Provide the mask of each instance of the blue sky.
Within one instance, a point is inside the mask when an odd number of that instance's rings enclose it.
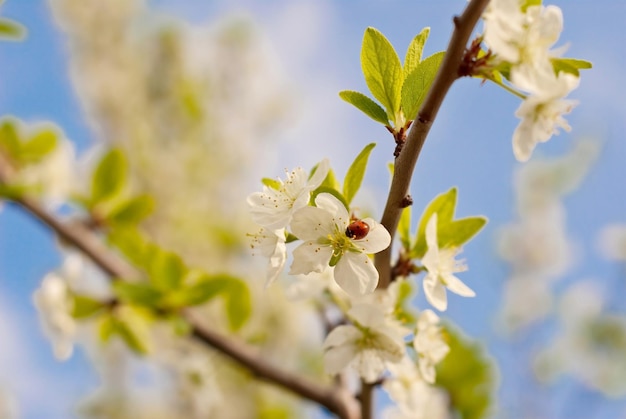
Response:
[[[283,167],[309,166],[327,156],[340,174],[367,142],[378,142],[366,180],[372,186],[367,201],[381,211],[388,179],[386,168],[393,146],[387,132],[338,99],[337,92],[344,89],[367,91],[359,65],[360,44],[365,27],[372,26],[383,32],[402,55],[411,38],[425,26],[432,27],[426,50],[428,54],[445,49],[452,26],[451,17],[462,10],[465,0],[443,1],[374,0],[362,1],[298,0],[244,1],[156,0],[148,2],[157,10],[200,25],[226,13],[243,13],[254,19],[276,49],[277,56],[300,96],[301,116],[293,128],[279,138],[277,150],[268,150],[253,172],[277,176]],[[468,334],[485,342],[500,364],[502,380],[501,401],[505,411],[517,407],[519,393],[535,395],[553,418],[572,418],[571,400],[591,401],[594,410],[583,417],[615,417],[626,410],[623,402],[606,400],[568,380],[551,389],[529,388],[524,378],[528,367],[519,359],[525,344],[510,345],[494,332],[493,324],[508,266],[496,259],[493,244],[497,229],[514,218],[512,176],[516,166],[509,141],[518,120],[513,115],[519,101],[499,88],[463,79],[453,86],[427,141],[416,170],[412,190],[417,214],[431,198],[455,185],[459,187],[459,216],[483,214],[491,218],[488,226],[463,252],[471,269],[462,277],[479,295],[474,299],[453,298],[446,316],[458,323]],[[626,90],[623,79],[626,57],[623,53],[626,42],[626,3],[617,0],[595,1],[572,0],[556,2],[564,10],[565,28],[558,45],[571,44],[566,55],[591,60],[596,68],[584,73],[580,88],[570,96],[582,102],[568,118],[574,130],[538,147],[536,156],[559,156],[578,138],[595,138],[603,144],[600,160],[576,193],[566,198],[569,232],[580,248],[580,258],[563,283],[590,277],[607,284],[625,280],[619,266],[599,256],[595,246],[597,232],[608,223],[626,223],[626,141]],[[53,241],[45,230],[9,205],[0,214],[0,384],[17,395],[24,418],[66,418],[72,402],[95,383],[95,376],[80,353],[64,365],[54,362],[49,345],[40,334],[31,295],[44,274],[58,265]],[[93,140],[68,76],[64,38],[54,25],[49,9],[44,0],[7,0],[1,13],[28,26],[30,36],[22,43],[0,43],[2,71],[0,82],[0,115],[12,114],[26,120],[52,120],[84,151]],[[516,418],[513,409],[502,417]],[[626,308],[623,304],[614,306],[622,314]],[[539,331],[546,337],[549,329]]]

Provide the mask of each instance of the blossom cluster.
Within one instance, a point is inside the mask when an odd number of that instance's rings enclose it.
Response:
[[[555,70],[553,62],[565,49],[561,48],[555,50],[551,49],[558,39],[563,27],[562,11],[556,6],[531,5],[526,7],[521,0],[492,0],[484,13],[484,41],[495,56],[495,61],[505,66],[509,72],[508,80],[517,88],[528,93],[515,115],[521,120],[513,135],[513,148],[515,156],[519,161],[525,161],[529,159],[537,143],[549,141],[553,134],[559,134],[559,127],[568,132],[571,128],[563,116],[571,111],[577,101],[563,99],[579,85],[579,77],[571,73]]]
[[[359,219],[350,213],[345,201],[321,186],[330,171],[329,162],[323,159],[310,176],[301,168],[292,169],[284,180],[266,181],[262,191],[251,194],[247,200],[253,220],[262,228],[252,236],[252,249],[269,259],[266,282],[269,286],[282,272],[289,258],[287,250],[288,242],[300,241],[291,254],[293,260],[288,273],[297,278],[287,292],[293,299],[329,296],[343,312],[344,320],[330,330],[324,341],[324,364],[327,374],[338,375],[349,369],[355,371],[365,382],[372,383],[385,376],[385,387],[397,405],[398,412],[389,412],[391,416],[421,417],[430,404],[416,403],[415,395],[421,400],[429,399],[436,379],[435,366],[444,359],[449,350],[438,316],[432,310],[424,310],[410,323],[398,316],[402,303],[399,288],[407,283],[407,278],[397,278],[387,289],[377,289],[379,275],[369,255],[387,249],[391,240],[389,232],[372,218]],[[427,275],[423,282],[428,301],[440,311],[447,308],[446,288],[460,295],[473,296],[473,292],[453,275],[467,268],[454,259],[458,249],[439,248],[437,237],[437,215],[433,214],[425,233],[428,248],[422,260]]]
[[[323,159],[310,179],[302,168],[297,168],[287,174],[287,179],[268,186],[264,186],[263,191],[251,194],[247,201],[254,221],[262,227],[253,237],[253,248],[258,248],[261,254],[270,258],[267,280],[268,285],[275,280],[282,271],[287,260],[286,241],[287,231],[304,242],[293,251],[293,260],[289,273],[291,275],[321,273],[329,266],[334,266],[334,280],[344,291],[353,296],[360,296],[373,292],[378,283],[378,273],[368,255],[382,251],[390,245],[391,239],[389,232],[381,225],[371,218],[358,220],[350,215],[347,208],[340,200],[330,193],[318,193],[314,200],[315,206],[309,205],[312,192],[320,186],[328,174],[329,162]]]

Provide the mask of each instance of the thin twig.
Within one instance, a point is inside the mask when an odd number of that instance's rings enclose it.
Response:
[[[466,46],[476,24],[489,0],[472,0],[467,6],[462,15],[454,18],[455,28],[453,32],[446,52],[436,77],[423,105],[408,134],[407,139],[402,151],[395,161],[395,169],[389,194],[381,222],[389,232],[393,239],[401,214],[403,201],[407,195],[415,166],[423,145],[444,99],[450,87],[459,77],[458,72]],[[375,255],[375,261],[380,277],[378,287],[385,289],[391,281],[391,262],[392,246]]]
[[[343,419],[360,419],[360,408],[356,400],[346,389],[322,385],[301,375],[280,368],[269,363],[252,348],[232,338],[221,335],[202,325],[189,316],[186,317],[192,328],[191,336],[199,341],[204,343],[232,359],[251,372],[259,379],[274,384],[300,396],[320,404]],[[13,200],[41,222],[53,230],[62,240],[78,249],[110,276],[122,278],[138,278],[138,272],[104,245],[99,237],[93,232],[79,223],[66,223],[47,211],[34,200],[25,197]]]

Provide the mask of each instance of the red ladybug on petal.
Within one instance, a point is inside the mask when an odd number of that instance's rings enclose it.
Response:
[[[351,223],[347,228],[345,233],[347,237],[351,239],[358,240],[362,239],[367,236],[370,228],[368,224],[361,220],[356,220]]]

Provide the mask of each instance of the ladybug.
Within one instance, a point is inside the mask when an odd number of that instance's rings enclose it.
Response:
[[[368,224],[361,220],[356,220],[351,223],[346,229],[345,233],[348,238],[358,240],[362,239],[367,236],[368,232],[369,232],[370,228]]]

